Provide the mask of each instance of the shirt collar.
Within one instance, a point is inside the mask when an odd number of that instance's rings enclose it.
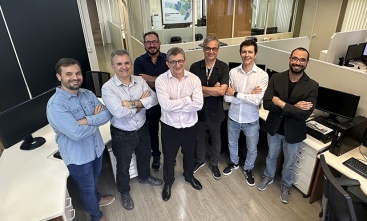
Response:
[[[169,79],[174,78],[170,70],[168,70],[167,73],[168,73],[168,77]],[[185,69],[184,72],[184,76],[182,77],[187,77],[188,75],[187,71]]]
[[[239,67],[239,69],[241,73],[248,75],[253,73],[257,73],[258,71],[257,70],[258,68],[255,63],[254,64],[251,70],[247,73],[246,74],[242,67],[242,63]]]
[[[56,87],[56,93],[61,94],[67,98],[68,99],[72,98],[70,97],[75,97],[80,95],[81,94],[85,92],[85,90],[81,88],[79,88],[78,93],[78,95],[76,95],[69,93],[69,92],[62,89],[61,86],[57,86],[59,87]]]
[[[123,84],[119,78],[118,78],[116,74],[113,76],[113,80],[117,87],[122,86],[120,85],[125,86],[126,86],[130,87],[134,85],[136,83],[135,78],[134,78],[131,76],[130,75],[131,81],[130,79],[130,84],[128,85]]]
[[[201,60],[200,64],[200,68],[206,68],[205,59]],[[219,60],[217,58],[216,61],[213,67],[214,68],[218,68],[218,64],[219,65],[217,61]]]
[[[148,53],[147,52],[142,56],[146,59],[149,59],[147,58],[151,59]],[[160,51],[158,57],[163,58],[162,54]]]

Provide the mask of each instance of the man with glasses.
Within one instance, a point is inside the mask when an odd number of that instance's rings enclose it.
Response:
[[[184,52],[181,48],[173,47],[167,53],[167,63],[169,70],[161,75],[156,80],[156,88],[158,100],[162,110],[161,123],[162,134],[161,132],[162,149],[164,154],[163,177],[165,184],[162,193],[162,197],[164,201],[169,201],[171,194],[171,187],[174,181],[174,166],[177,153],[180,147],[183,155],[183,164],[185,181],[190,183],[192,187],[198,190],[202,189],[201,183],[193,177],[194,162],[193,162],[197,130],[196,124],[198,120],[197,111],[201,109],[203,105],[203,94],[200,79],[195,75],[185,70],[186,61]]]
[[[209,131],[209,138],[211,142],[210,149],[211,156],[210,160],[211,168],[213,177],[218,180],[222,177],[218,167],[218,163],[221,149],[221,144],[220,131],[221,123],[225,117],[223,106],[223,96],[228,87],[229,77],[229,68],[227,64],[217,59],[219,47],[219,40],[213,36],[209,36],[204,39],[203,44],[204,59],[200,61],[193,63],[190,68],[190,71],[199,77],[201,81],[203,95],[204,97],[204,104],[202,109],[198,111],[198,129],[195,153],[195,158],[194,173],[196,173],[199,169],[205,165],[206,141],[206,132]]]
[[[268,84],[268,74],[255,65],[255,60],[257,53],[257,43],[251,40],[246,40],[241,43],[239,52],[242,61],[241,65],[230,70],[230,85],[226,92],[225,101],[226,101],[231,103],[228,115],[227,127],[228,129],[228,146],[230,154],[231,163],[223,170],[223,175],[229,175],[235,170],[239,168],[238,141],[241,130],[246,137],[247,154],[244,166],[244,173],[248,186],[255,186],[255,180],[252,171],[257,155],[257,146],[259,138],[259,105],[261,102]]]
[[[166,64],[166,54],[160,52],[160,44],[159,37],[157,33],[153,31],[144,34],[144,45],[146,53],[137,58],[134,63],[134,75],[141,76],[155,92],[155,81],[158,76],[168,70],[168,66]],[[150,134],[152,155],[153,159],[152,164],[152,169],[155,171],[159,171],[161,167],[160,158],[161,153],[159,149],[159,121],[161,114],[160,107],[158,103],[157,105],[147,110],[146,115],[147,120]]]
[[[269,184],[273,183],[278,158],[281,148],[283,151],[284,159],[281,182],[281,191],[280,200],[284,203],[289,203],[290,199],[290,189],[294,179],[294,175],[293,171],[295,166],[297,153],[300,144],[306,137],[306,121],[313,111],[316,102],[318,91],[318,83],[310,78],[304,71],[309,60],[309,52],[304,48],[295,48],[292,52],[289,58],[289,70],[281,73],[274,74],[270,80],[269,85],[265,93],[263,104],[265,109],[270,111],[265,122],[265,129],[267,132],[269,150],[266,160],[266,167],[262,181],[258,184],[258,190],[262,191],[266,189]]]

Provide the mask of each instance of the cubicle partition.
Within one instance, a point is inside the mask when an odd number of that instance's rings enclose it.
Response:
[[[361,43],[366,42],[367,34],[367,30],[361,30],[357,31],[343,32],[336,33],[332,36],[330,41],[327,53],[327,59],[326,61],[333,64],[338,64],[339,62],[339,58],[341,57],[345,57],[347,50],[349,45]]]

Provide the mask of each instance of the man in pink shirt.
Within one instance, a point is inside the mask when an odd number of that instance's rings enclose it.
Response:
[[[161,107],[161,134],[162,148],[164,156],[163,177],[165,183],[162,195],[163,201],[169,201],[171,194],[171,187],[174,181],[174,169],[175,159],[180,146],[182,148],[184,173],[185,181],[189,182],[197,190],[203,189],[201,183],[193,177],[194,163],[193,161],[196,142],[196,137],[197,129],[196,124],[198,120],[197,111],[201,109],[203,105],[203,94],[200,79],[195,75],[189,72],[184,69],[186,61],[184,52],[181,48],[173,47],[167,53],[166,59],[169,70],[158,77],[155,83],[158,100]]]

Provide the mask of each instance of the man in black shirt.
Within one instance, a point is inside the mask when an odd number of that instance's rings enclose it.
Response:
[[[274,74],[270,80],[269,84],[264,96],[263,101],[264,109],[269,110],[268,116],[265,122],[265,130],[267,131],[269,151],[266,160],[266,167],[262,181],[258,184],[258,190],[262,191],[266,189],[269,184],[273,183],[274,176],[276,169],[277,160],[282,147],[284,157],[284,162],[282,171],[281,188],[281,194],[280,198],[283,203],[288,203],[290,200],[290,189],[294,179],[294,175],[293,171],[296,163],[296,157],[300,144],[306,137],[306,121],[313,111],[315,106],[318,92],[318,83],[310,78],[304,71],[309,60],[309,54],[307,50],[303,48],[295,48],[292,52],[289,58],[289,70],[281,73]]]
[[[198,169],[205,165],[206,141],[206,133],[208,130],[211,143],[211,156],[210,160],[213,177],[218,180],[221,176],[218,166],[218,163],[221,149],[220,130],[221,122],[225,119],[225,114],[223,108],[223,96],[228,87],[229,79],[229,68],[227,64],[217,59],[219,48],[219,40],[213,36],[209,36],[204,39],[203,44],[204,59],[200,61],[193,63],[190,68],[190,71],[199,77],[201,81],[204,100],[203,108],[198,113],[198,128],[197,141],[195,153],[195,158],[194,173],[198,171]]]

